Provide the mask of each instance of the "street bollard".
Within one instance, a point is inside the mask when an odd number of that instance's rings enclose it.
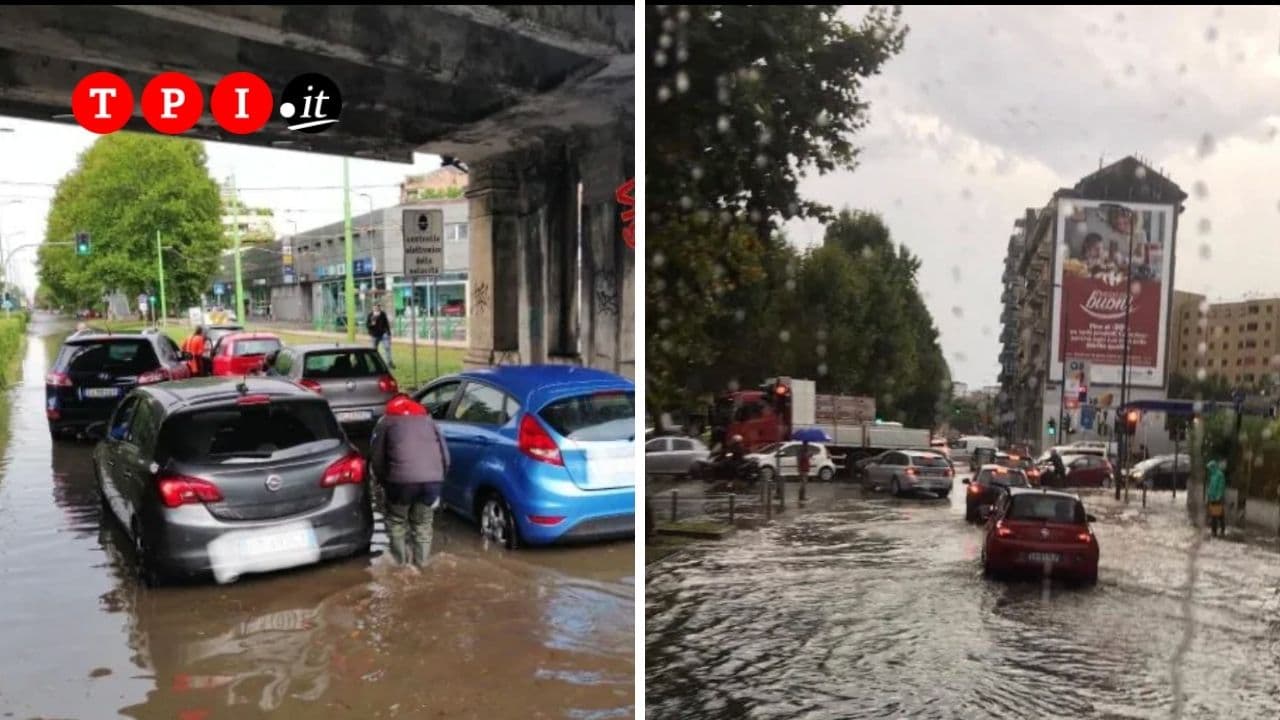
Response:
[[[806,501],[807,478],[808,476],[807,472],[801,472],[800,476],[800,480],[799,503],[804,504]]]
[[[785,478],[779,474],[777,480],[779,507],[779,511],[784,511],[786,506],[785,495]]]
[[[771,491],[771,480],[766,479],[764,482],[765,496],[766,500],[763,504],[765,512],[765,521],[770,522],[772,518],[773,502]]]
[[[729,522],[732,526],[735,521],[735,495],[731,493],[729,496]]]
[[[1142,489],[1142,506],[1145,510],[1147,503],[1147,483],[1144,481]]]
[[[677,518],[678,496],[678,490],[672,490],[671,499],[671,522],[676,522]]]

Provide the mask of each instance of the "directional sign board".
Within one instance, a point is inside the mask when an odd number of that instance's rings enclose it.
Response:
[[[403,212],[402,228],[403,238],[404,272],[411,276],[438,275],[443,272],[444,256],[443,232],[444,228],[443,209],[410,209]]]

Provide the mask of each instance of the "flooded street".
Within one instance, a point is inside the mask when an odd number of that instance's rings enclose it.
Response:
[[[839,483],[817,488],[807,514],[790,513],[779,523],[685,552],[648,568],[646,602],[646,705],[650,717],[704,718],[1274,718],[1280,716],[1280,560],[1275,539],[1240,542],[1198,540],[1186,521],[1183,495],[1152,494],[1145,516],[1137,493],[1128,508],[1099,492],[1084,494],[1102,550],[1099,582],[1096,588],[984,580],[979,564],[982,529],[963,521],[964,493],[953,491],[950,500],[888,498]]]
[[[438,516],[431,564],[418,576],[390,568],[380,513],[371,557],[329,563],[218,586],[209,582],[149,591],[136,579],[131,547],[121,530],[102,516],[88,443],[51,442],[45,423],[43,377],[66,329],[32,323],[23,365],[24,382],[8,392],[9,435],[0,467],[0,603],[5,651],[0,659],[0,716],[23,718],[177,718],[183,720],[268,717],[459,717],[620,718],[634,715],[634,551],[631,542],[512,552],[482,546],[475,528],[446,513]]]

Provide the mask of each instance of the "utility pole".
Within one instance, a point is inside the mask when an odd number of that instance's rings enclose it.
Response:
[[[235,313],[237,322],[242,323],[246,322],[244,311],[241,252],[241,240],[238,221],[239,217],[238,208],[239,202],[235,188],[235,179],[233,174],[230,179],[230,187],[233,206],[234,269],[235,273],[235,300],[236,304]]]
[[[156,235],[157,263],[159,280],[160,324],[163,326],[167,325],[167,307],[165,289],[165,281],[162,249],[161,236],[161,231],[157,228]]]
[[[344,284],[347,338],[349,342],[355,343],[356,334],[355,315],[356,311],[354,271],[354,257],[352,233],[352,224],[350,200],[349,163],[348,158],[343,156],[343,204],[344,218],[345,280]]]

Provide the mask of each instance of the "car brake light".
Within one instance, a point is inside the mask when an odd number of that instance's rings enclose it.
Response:
[[[529,521],[537,525],[552,526],[559,524],[564,520],[564,516],[542,516],[530,515],[528,517]]]
[[[332,488],[341,484],[360,484],[364,481],[365,467],[365,461],[358,453],[352,452],[330,465],[326,470],[322,478],[321,487]]]
[[[521,452],[530,458],[553,465],[564,466],[563,458],[555,441],[536,419],[533,415],[525,414],[521,421],[518,432],[518,447]]]
[[[186,476],[172,475],[160,476],[158,484],[161,500],[166,507],[175,508],[185,504],[192,504],[218,502],[223,500],[220,490],[212,483],[206,480]]]
[[[952,469],[948,468],[944,470],[944,476],[947,477],[952,477]]]
[[[59,372],[49,372],[46,377],[46,384],[51,386],[60,387],[72,387],[73,384],[70,378],[67,374]]]
[[[976,483],[971,483],[968,488],[968,492],[971,494],[979,494],[983,490],[982,486]]]
[[[1081,532],[1077,534],[1077,539],[1082,542],[1089,543],[1092,537],[1092,536],[1089,532]]]
[[[150,384],[166,381],[171,379],[169,370],[162,368],[149,372],[143,373],[137,376],[137,383],[141,385]]]
[[[917,474],[917,471],[915,467],[907,467],[905,473],[913,476]]]
[[[318,394],[323,394],[320,383],[314,380],[308,379],[302,379],[297,383],[302,387]]]
[[[398,384],[394,377],[390,375],[385,375],[379,378],[379,389],[382,393],[393,394],[398,392]]]
[[[996,535],[999,537],[1010,537],[1014,534],[1011,528],[1005,526],[1001,520],[996,526]]]
[[[239,406],[249,406],[270,404],[271,400],[269,395],[257,394],[259,395],[245,395],[236,400],[236,404]]]

